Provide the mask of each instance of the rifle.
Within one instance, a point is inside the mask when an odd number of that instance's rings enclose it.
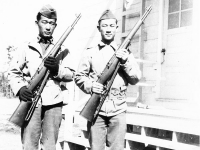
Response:
[[[79,14],[76,18],[72,25],[68,27],[61,37],[48,54],[43,60],[42,62],[39,66],[37,70],[27,86],[28,89],[32,91],[33,94],[34,92],[34,99],[30,102],[21,101],[20,103],[10,118],[9,121],[14,124],[20,127],[21,127],[24,125],[25,121],[29,121],[34,111],[38,101],[40,98],[43,90],[49,77],[50,71],[44,66],[44,62],[45,58],[49,56],[56,57],[59,51],[61,46],[65,40],[69,35],[78,21],[81,17],[81,14]]]
[[[100,76],[97,81],[99,83],[103,84],[103,85],[107,84],[106,87],[106,88],[102,94],[94,93],[93,92],[90,98],[82,110],[81,109],[80,115],[86,119],[91,122],[95,119],[99,112],[106,98],[114,80],[120,67],[120,62],[116,55],[114,54],[111,58],[102,72]],[[124,48],[122,49],[127,49],[130,44],[130,42],[132,38],[136,33],[142,24],[145,19],[152,9],[152,8],[153,7],[149,6],[143,15],[136,24],[122,43],[119,47],[118,50]]]

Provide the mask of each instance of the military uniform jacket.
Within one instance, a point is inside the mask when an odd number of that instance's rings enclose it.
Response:
[[[9,69],[8,76],[9,83],[15,95],[17,95],[21,87],[24,86],[28,85],[28,82],[35,73],[42,61],[52,48],[53,48],[54,44],[52,42],[49,46],[44,55],[43,55],[41,46],[40,45],[38,39],[36,39],[30,42],[24,43],[20,46],[17,49],[14,56]],[[56,104],[60,102],[62,102],[61,93],[60,82],[63,81],[65,82],[72,81],[74,69],[73,70],[70,66],[69,53],[68,49],[61,48],[56,58],[57,59],[59,60],[59,69],[58,74],[56,77],[50,76],[49,80],[48,80],[44,89],[41,95],[41,99],[42,105],[51,105]]]
[[[114,81],[108,96],[107,97],[100,111],[100,114],[106,116],[112,116],[120,113],[126,111],[126,90],[127,85],[130,84],[134,85],[135,84],[139,81],[141,74],[139,67],[132,53],[131,55],[131,52],[125,64],[122,64]],[[81,59],[75,78],[75,82],[80,89],[86,93],[89,94],[91,93],[92,83],[93,81],[97,81],[98,77],[99,76],[100,76],[103,70],[110,59],[114,54],[115,50],[117,49],[117,45],[113,42],[109,45],[105,45],[102,41],[97,46],[92,48],[85,51],[82,58]]]

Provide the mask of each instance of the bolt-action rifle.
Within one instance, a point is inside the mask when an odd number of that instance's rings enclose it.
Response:
[[[120,66],[120,62],[116,55],[114,54],[111,58],[102,72],[100,76],[97,81],[97,82],[102,84],[105,85],[106,88],[102,94],[92,93],[91,97],[90,98],[80,113],[80,115],[89,121],[92,122],[98,114],[106,98],[114,80],[117,74],[118,70]],[[142,17],[139,20],[119,47],[118,49],[127,49],[130,44],[130,42],[132,38],[136,33],[142,24],[145,19],[152,9],[152,8],[150,5],[146,10]]]
[[[74,27],[81,17],[81,14],[79,14],[76,18],[72,25],[68,27],[61,37],[48,54],[43,60],[32,78],[27,86],[28,89],[31,90],[34,95],[34,97],[32,101],[31,102],[27,101],[21,101],[20,103],[10,118],[9,121],[20,127],[22,127],[27,120],[27,123],[30,119],[41,96],[41,94],[44,88],[49,77],[50,71],[44,66],[44,62],[45,58],[49,56],[56,57],[63,43],[73,29]]]

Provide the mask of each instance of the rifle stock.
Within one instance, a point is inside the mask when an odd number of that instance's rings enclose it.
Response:
[[[10,118],[9,121],[14,124],[20,127],[22,127],[24,123],[23,119],[24,120],[26,116],[26,115],[32,104],[32,102],[28,102],[22,101],[20,103]]]
[[[106,96],[105,95],[103,96],[100,94],[93,93],[88,101],[80,113],[80,115],[89,121],[92,122],[95,116],[96,116],[96,112],[100,112],[97,110],[97,106],[99,110],[100,108],[101,107],[98,107],[101,101],[101,104],[103,104],[102,100],[103,101],[104,101]],[[98,79],[97,82],[102,84],[105,85],[107,81],[108,81],[112,78],[113,73],[119,69],[119,67],[118,67],[120,63],[119,59],[117,58],[115,54],[114,54],[107,64],[103,71],[101,75]],[[142,17],[140,19],[133,28],[125,39],[119,47],[118,49],[122,49],[123,48],[127,49],[133,36],[134,36],[140,27],[147,16],[150,12],[152,8],[150,5],[146,10]],[[104,99],[101,99],[101,97],[104,97]],[[113,77],[114,79],[115,77],[115,76]]]
[[[89,100],[86,104],[84,108],[84,110],[83,108],[80,114],[82,116],[88,120],[91,121],[93,120],[93,115],[96,111],[96,109],[98,106],[100,102],[101,95],[96,93],[93,93]]]
[[[39,100],[37,96],[36,97],[33,101],[34,102],[30,102],[20,101],[20,103],[14,112],[9,119],[10,122],[18,126],[18,127],[22,127],[24,125],[25,121],[29,121],[24,118],[27,118],[25,117],[29,118],[29,120],[32,115],[33,114],[29,114],[29,110],[31,107],[31,106],[36,104],[35,101],[35,99]],[[30,90],[35,94],[37,95],[37,94],[37,91],[47,73],[48,73],[48,69],[44,66],[44,58],[42,62],[36,72],[29,83],[27,87]],[[61,46],[65,40],[69,35],[78,21],[81,17],[81,14],[79,14],[76,18],[75,20],[70,27],[68,27],[66,31],[63,34],[58,41],[54,46],[47,56],[51,56],[55,57],[59,51]],[[35,109],[31,110],[34,111],[34,110]],[[28,114],[28,117],[26,116]],[[31,113],[33,113],[32,111]]]

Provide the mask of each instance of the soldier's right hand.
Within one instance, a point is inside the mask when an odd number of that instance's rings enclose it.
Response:
[[[96,82],[93,82],[92,87],[92,92],[99,94],[101,94],[103,91],[104,90],[104,86],[100,83]]]
[[[23,101],[32,101],[33,95],[33,93],[25,86],[21,87],[21,89],[19,91],[19,99]]]

